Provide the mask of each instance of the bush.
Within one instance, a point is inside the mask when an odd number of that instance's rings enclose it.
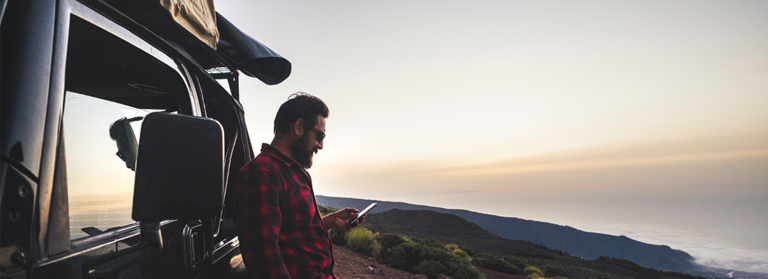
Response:
[[[518,267],[521,271],[525,269],[527,265],[522,261],[517,259],[505,256],[502,258],[509,263],[514,265]]]
[[[480,254],[475,253],[474,250],[471,249],[467,247],[462,247],[461,249],[465,252],[472,258],[473,258],[479,255]]]
[[[430,238],[430,239],[422,241],[416,240],[416,242],[420,243],[426,246],[431,247],[437,248],[443,250],[447,250],[443,244],[433,238]]]
[[[346,246],[348,242],[349,234],[349,232],[336,228],[331,230],[328,233],[329,237],[334,245],[341,246]]]
[[[380,246],[376,240],[377,235],[373,232],[367,229],[363,228],[356,228],[349,233],[349,236],[347,241],[347,245],[357,252],[367,255],[372,256],[377,256],[380,251]]]
[[[443,274],[455,279],[483,278],[484,276],[480,273],[466,261],[443,246],[435,246],[433,241],[425,241],[419,243],[405,242],[393,248],[386,250],[382,250],[382,262],[397,268],[411,272],[423,274],[431,279],[436,278],[438,274]]]
[[[415,273],[426,275],[430,279],[437,278],[441,274],[449,274],[450,272],[448,268],[444,265],[439,262],[431,260],[425,260],[420,263],[414,267]]]
[[[448,250],[453,251],[460,248],[459,247],[457,244],[451,243],[450,244],[446,244],[445,246]]]
[[[553,266],[544,266],[541,268],[544,273],[547,277],[567,277],[570,275],[565,271],[563,270]]]
[[[403,243],[407,242],[407,240],[403,237],[399,235],[395,234],[387,233],[389,234],[384,234],[377,237],[377,239],[376,239],[381,246],[382,251],[391,249]]]
[[[519,267],[505,260],[504,258],[490,255],[482,255],[474,257],[473,263],[474,262],[481,266],[492,270],[510,274],[521,274],[524,272]]]
[[[453,253],[457,255],[463,259],[469,261],[473,260],[472,259],[466,252],[462,250],[457,248],[458,249],[453,250]]]
[[[530,278],[532,278],[532,276],[541,277],[543,277],[543,272],[538,268],[533,266],[529,266],[524,269],[524,273]]]
[[[386,249],[381,249],[381,261],[384,263],[394,267],[400,269],[408,271],[412,271],[412,268],[420,262],[419,254],[416,251],[415,244],[409,242],[405,242],[393,247]]]
[[[451,243],[446,245],[445,244],[445,248],[457,255],[463,259],[469,261],[471,261],[472,258],[466,252],[461,249],[460,249],[458,245],[453,243]]]

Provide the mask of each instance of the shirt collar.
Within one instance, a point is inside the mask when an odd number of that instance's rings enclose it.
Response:
[[[288,166],[290,166],[294,164],[298,164],[298,162],[297,162],[281,152],[279,150],[272,146],[266,143],[263,143],[261,148],[261,152],[266,154],[272,157],[277,159],[282,162]]]

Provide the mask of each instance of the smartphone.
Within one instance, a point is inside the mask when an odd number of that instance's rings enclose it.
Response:
[[[377,206],[377,203],[373,203],[371,204],[363,210],[359,212],[357,217],[354,219],[349,221],[348,223],[352,224],[353,223],[359,219],[360,217],[365,215],[366,214],[375,207]]]

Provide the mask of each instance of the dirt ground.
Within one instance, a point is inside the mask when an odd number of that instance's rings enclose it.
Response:
[[[528,278],[524,275],[516,275],[508,274],[491,270],[481,267],[475,264],[472,265],[487,277],[485,278],[488,279],[524,279]]]
[[[366,256],[353,251],[350,248],[341,246],[334,246],[333,251],[336,264],[334,268],[334,275],[341,279],[387,279],[391,278],[414,279],[426,279],[426,276],[413,274],[381,264]]]

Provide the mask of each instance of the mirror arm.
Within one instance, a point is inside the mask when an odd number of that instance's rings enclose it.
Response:
[[[233,136],[231,143],[228,147],[225,154],[225,162],[224,179],[222,199],[222,204],[225,204],[227,188],[230,175],[231,161],[233,154],[235,146],[240,132],[236,130]],[[224,211],[223,206],[218,217],[214,218],[214,222],[213,227],[214,228],[213,237],[217,237],[220,231],[220,227]]]
[[[156,254],[162,250],[163,246],[162,236],[160,228],[159,222],[154,222],[140,221],[141,242],[135,246],[87,261],[83,265],[83,277],[95,279],[104,278],[116,278],[121,272],[130,267]],[[144,249],[150,247],[153,249],[148,251],[137,257],[114,268],[103,270],[97,270],[96,267],[107,262]]]

